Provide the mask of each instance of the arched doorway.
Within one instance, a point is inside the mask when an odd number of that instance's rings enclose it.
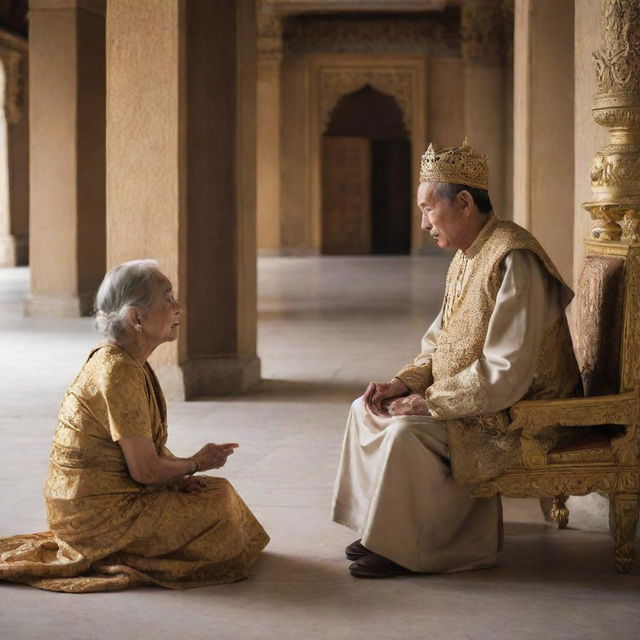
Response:
[[[361,88],[341,98],[333,110],[323,138],[322,151],[322,254],[407,254],[411,247],[411,148],[401,109],[393,96],[384,93],[367,84]]]

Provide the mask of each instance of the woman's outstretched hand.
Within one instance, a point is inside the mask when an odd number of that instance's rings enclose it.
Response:
[[[232,454],[239,444],[235,443],[228,443],[222,444],[208,443],[191,457],[197,461],[199,471],[203,471],[220,468],[226,463],[228,456]]]

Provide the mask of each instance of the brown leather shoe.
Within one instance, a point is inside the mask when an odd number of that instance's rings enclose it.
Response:
[[[412,574],[413,572],[384,557],[371,552],[350,565],[349,569],[351,576],[362,578],[385,578],[400,575]]]
[[[359,539],[349,545],[345,549],[345,555],[347,559],[354,561],[358,560],[368,554],[372,552],[361,544],[361,539]]]

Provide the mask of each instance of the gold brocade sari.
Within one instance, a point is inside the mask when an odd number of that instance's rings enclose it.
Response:
[[[229,483],[223,478],[201,476],[208,484],[202,492],[190,494],[172,491],[168,487],[152,490],[134,481],[129,474],[124,456],[117,441],[122,437],[151,437],[160,456],[172,456],[165,445],[167,438],[166,405],[156,377],[148,363],[144,367],[116,345],[106,345],[94,350],[63,399],[54,436],[45,495],[50,532],[0,538],[0,580],[25,583],[44,589],[69,592],[88,592],[118,590],[142,584],[155,584],[169,588],[185,588],[236,581],[247,577],[257,557],[269,540],[267,534]]]

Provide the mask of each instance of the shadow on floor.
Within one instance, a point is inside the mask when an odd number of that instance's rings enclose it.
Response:
[[[622,575],[616,572],[614,565],[613,538],[608,532],[598,532],[568,528],[560,531],[555,525],[542,523],[506,522],[504,545],[497,572],[488,572],[488,580],[513,583],[530,583],[543,585],[547,583],[600,587],[604,584],[614,590],[637,590],[640,586],[640,572],[637,566],[630,575]]]
[[[252,579],[261,582],[318,582],[343,581],[351,579],[346,570],[349,564],[345,559],[344,563],[322,561],[316,558],[296,556],[274,553],[267,550],[262,555],[258,561],[255,573]],[[335,557],[340,558],[341,554],[339,549]]]
[[[402,576],[390,579],[390,586],[408,582],[424,588],[474,590],[483,585],[490,589],[512,588],[518,585],[532,589],[569,586],[586,590],[606,588],[612,592],[636,592],[640,587],[640,573],[637,568],[629,575],[620,575],[615,571],[613,561],[613,546],[608,534],[602,534],[594,541],[592,532],[567,532],[566,540],[558,539],[554,530],[549,537],[542,530],[545,525],[514,523],[522,526],[521,531],[527,531],[526,536],[506,536],[504,549],[497,568],[444,575],[417,574],[413,576]],[[371,583],[366,580],[358,580],[348,575],[348,564],[337,551],[336,560],[329,562],[309,557],[298,557],[266,552],[259,561],[253,581],[260,582],[293,583],[300,582],[328,583],[332,582],[349,583],[353,585]]]
[[[363,394],[368,383],[360,381],[331,380],[319,381],[270,379],[263,379],[257,387],[248,393],[226,396],[225,399],[240,399],[244,402],[327,402],[350,403]],[[221,396],[211,397],[202,396],[195,399],[190,402],[198,402],[216,400],[221,400]]]

